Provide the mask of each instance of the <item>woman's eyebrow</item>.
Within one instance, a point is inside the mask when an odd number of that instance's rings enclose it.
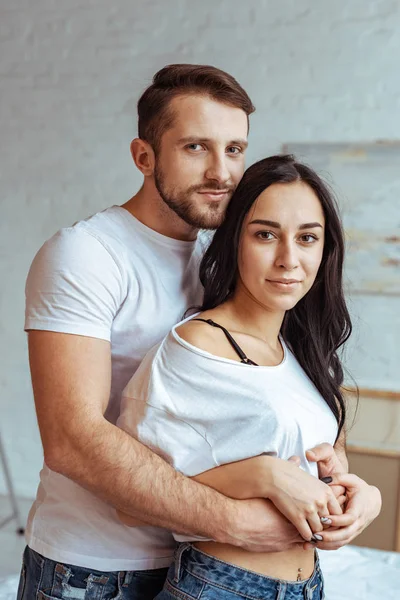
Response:
[[[256,219],[249,222],[249,225],[255,224],[264,225],[278,229],[281,229],[281,224],[278,222],[268,220],[260,219]],[[301,230],[319,227],[322,228],[324,227],[318,222],[309,222],[311,223],[306,223],[299,225],[298,229]]]
[[[281,227],[280,223],[273,221],[260,219],[256,219],[249,222],[249,225],[255,224],[264,225],[280,229]]]
[[[299,226],[300,231],[301,230],[313,228],[320,227],[318,228],[323,228],[322,224],[321,224],[318,222],[313,222],[309,223],[305,223]]]

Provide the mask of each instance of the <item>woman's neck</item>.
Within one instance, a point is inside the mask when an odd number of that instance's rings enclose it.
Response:
[[[232,297],[214,311],[222,315],[228,321],[232,323],[231,327],[237,330],[261,339],[268,344],[272,348],[276,347],[285,312],[283,311],[273,311],[260,304],[248,294],[242,291],[237,290]]]

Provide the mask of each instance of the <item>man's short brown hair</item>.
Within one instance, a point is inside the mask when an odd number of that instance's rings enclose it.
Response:
[[[163,68],[154,75],[152,83],[144,92],[138,102],[138,134],[140,138],[148,142],[157,153],[161,138],[164,132],[172,126],[174,115],[169,108],[170,101],[175,97],[181,95],[192,94],[208,96],[214,100],[241,109],[249,116],[255,109],[247,93],[231,75],[215,67],[207,65],[179,64],[173,64]]]

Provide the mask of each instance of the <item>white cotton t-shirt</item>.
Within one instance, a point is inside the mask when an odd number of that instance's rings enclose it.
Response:
[[[203,290],[199,281],[198,268],[207,240],[199,236],[196,242],[181,241],[166,237],[145,226],[122,207],[114,206],[57,233],[43,245],[33,261],[26,284],[26,330],[46,330],[103,339],[111,342],[112,368],[111,394],[105,417],[115,425],[120,409],[121,393],[149,349],[159,342],[183,316],[187,308],[201,303]],[[53,560],[102,571],[155,569],[170,565],[176,544],[170,532],[157,527],[131,528],[124,525],[117,518],[115,509],[69,479],[52,471],[44,463],[36,499],[30,512],[26,533],[28,545],[37,552]]]
[[[318,476],[316,463],[308,463],[305,451],[323,442],[334,444],[338,428],[337,422],[331,410],[283,340],[284,358],[278,366],[253,366],[213,355],[194,346],[182,339],[176,331],[177,324],[163,341],[149,352],[123,392],[120,416],[116,424],[161,456],[177,470],[188,476],[193,476],[218,466],[267,453],[285,460],[296,454],[301,460],[301,468],[314,476]],[[179,541],[199,539],[194,536],[173,535]]]

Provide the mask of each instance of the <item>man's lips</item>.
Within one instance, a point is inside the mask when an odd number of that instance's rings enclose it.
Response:
[[[220,200],[224,198],[230,191],[231,190],[205,190],[196,192],[212,200]]]

